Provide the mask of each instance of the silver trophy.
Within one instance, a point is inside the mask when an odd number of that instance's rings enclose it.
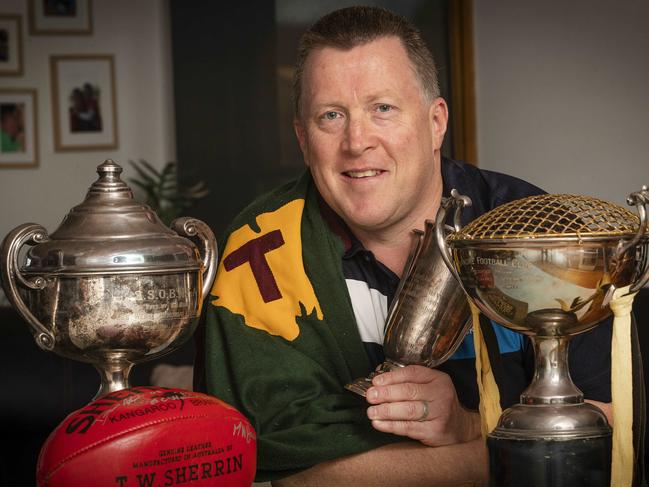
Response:
[[[488,439],[492,485],[556,485],[585,486],[608,485],[610,472],[610,429],[605,416],[598,408],[583,401],[583,395],[571,380],[568,367],[568,344],[572,336],[589,330],[610,314],[609,303],[616,289],[631,286],[630,293],[638,290],[649,278],[649,235],[647,231],[646,206],[649,202],[649,191],[644,186],[641,191],[630,195],[627,202],[636,206],[640,217],[620,206],[593,198],[573,195],[540,195],[517,200],[494,209],[462,228],[459,222],[462,208],[471,204],[470,199],[452,190],[453,197],[441,208],[437,218],[437,238],[448,265],[457,274],[470,298],[487,317],[511,329],[529,336],[534,344],[536,369],[531,385],[521,394],[521,402],[505,411]],[[455,207],[455,229],[449,232],[445,224],[447,212]]]
[[[96,396],[129,387],[128,376],[133,364],[160,356],[178,347],[193,333],[204,297],[208,295],[216,270],[217,248],[213,233],[204,222],[190,218],[179,218],[167,229],[149,207],[134,201],[131,189],[120,179],[121,167],[110,159],[96,168],[99,178],[90,188],[84,201],[70,211],[56,231],[49,236],[44,227],[31,223],[24,224],[11,231],[3,241],[1,251],[2,285],[9,300],[31,328],[39,347],[65,357],[93,364],[101,374],[101,386]],[[190,239],[198,240],[197,247]]]
[[[372,378],[379,374],[408,365],[422,365],[432,368],[446,361],[457,349],[471,325],[469,306],[464,292],[443,261],[435,239],[435,224],[431,221],[425,221],[425,232],[413,231],[414,243],[387,318],[383,348],[386,359],[375,372],[366,377],[359,378],[344,387],[364,397],[371,384]]]

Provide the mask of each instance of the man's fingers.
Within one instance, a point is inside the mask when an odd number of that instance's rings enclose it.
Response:
[[[374,377],[372,381],[374,385],[391,385],[405,382],[422,383],[427,383],[432,381],[441,376],[446,375],[442,372],[418,365],[411,365],[409,366],[397,368],[389,372],[382,373]]]
[[[367,400],[370,404],[376,404],[384,402],[392,402],[426,400],[441,400],[447,397],[454,396],[454,389],[450,377],[446,374],[421,367],[425,371],[417,370],[413,369],[408,373],[392,372],[381,374],[373,379],[374,385],[368,389],[366,396]],[[378,381],[379,376],[390,376]],[[396,380],[402,378],[411,379],[406,381]],[[429,380],[421,380],[423,376]],[[380,386],[375,382],[383,382]]]
[[[430,419],[432,415],[430,409],[430,403],[423,401],[410,401],[402,402],[384,403],[369,407],[367,411],[368,418],[372,420],[383,420],[396,421],[400,420],[411,421],[422,421]]]
[[[374,386],[369,389],[366,394],[367,401],[372,404],[376,404],[390,402],[412,401],[430,399],[426,397],[424,384],[408,382],[406,383],[398,383],[393,385],[381,386]]]
[[[373,420],[372,424],[374,428],[380,431],[409,437],[413,439],[420,439],[416,437],[422,432],[416,431],[418,425],[414,425],[412,421],[395,421],[377,420]]]

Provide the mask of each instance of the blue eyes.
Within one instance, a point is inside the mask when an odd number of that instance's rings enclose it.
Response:
[[[344,117],[342,113],[338,111],[325,111],[320,117],[321,120],[328,121],[335,121],[340,119]],[[394,111],[395,107],[391,105],[387,104],[379,104],[372,107],[375,113],[383,114],[387,114]]]

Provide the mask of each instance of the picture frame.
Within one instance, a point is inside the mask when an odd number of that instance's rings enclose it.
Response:
[[[91,0],[29,0],[29,35],[91,35],[93,31],[92,14],[92,5]]]
[[[21,88],[1,88],[0,93],[0,168],[32,168],[38,166],[37,106],[37,93],[35,89]]]
[[[21,16],[10,14],[0,14],[0,76],[21,76],[23,72],[22,24]]]
[[[112,150],[118,148],[118,136],[114,55],[99,54],[97,55],[54,55],[50,57],[51,84],[53,109],[54,145],[56,151],[77,151]]]

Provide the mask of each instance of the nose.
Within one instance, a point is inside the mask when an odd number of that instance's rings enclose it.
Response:
[[[361,115],[354,115],[350,114],[348,120],[345,131],[345,137],[343,143],[343,149],[352,155],[357,156],[362,154],[373,145],[372,140],[371,128],[368,124],[368,121]]]

